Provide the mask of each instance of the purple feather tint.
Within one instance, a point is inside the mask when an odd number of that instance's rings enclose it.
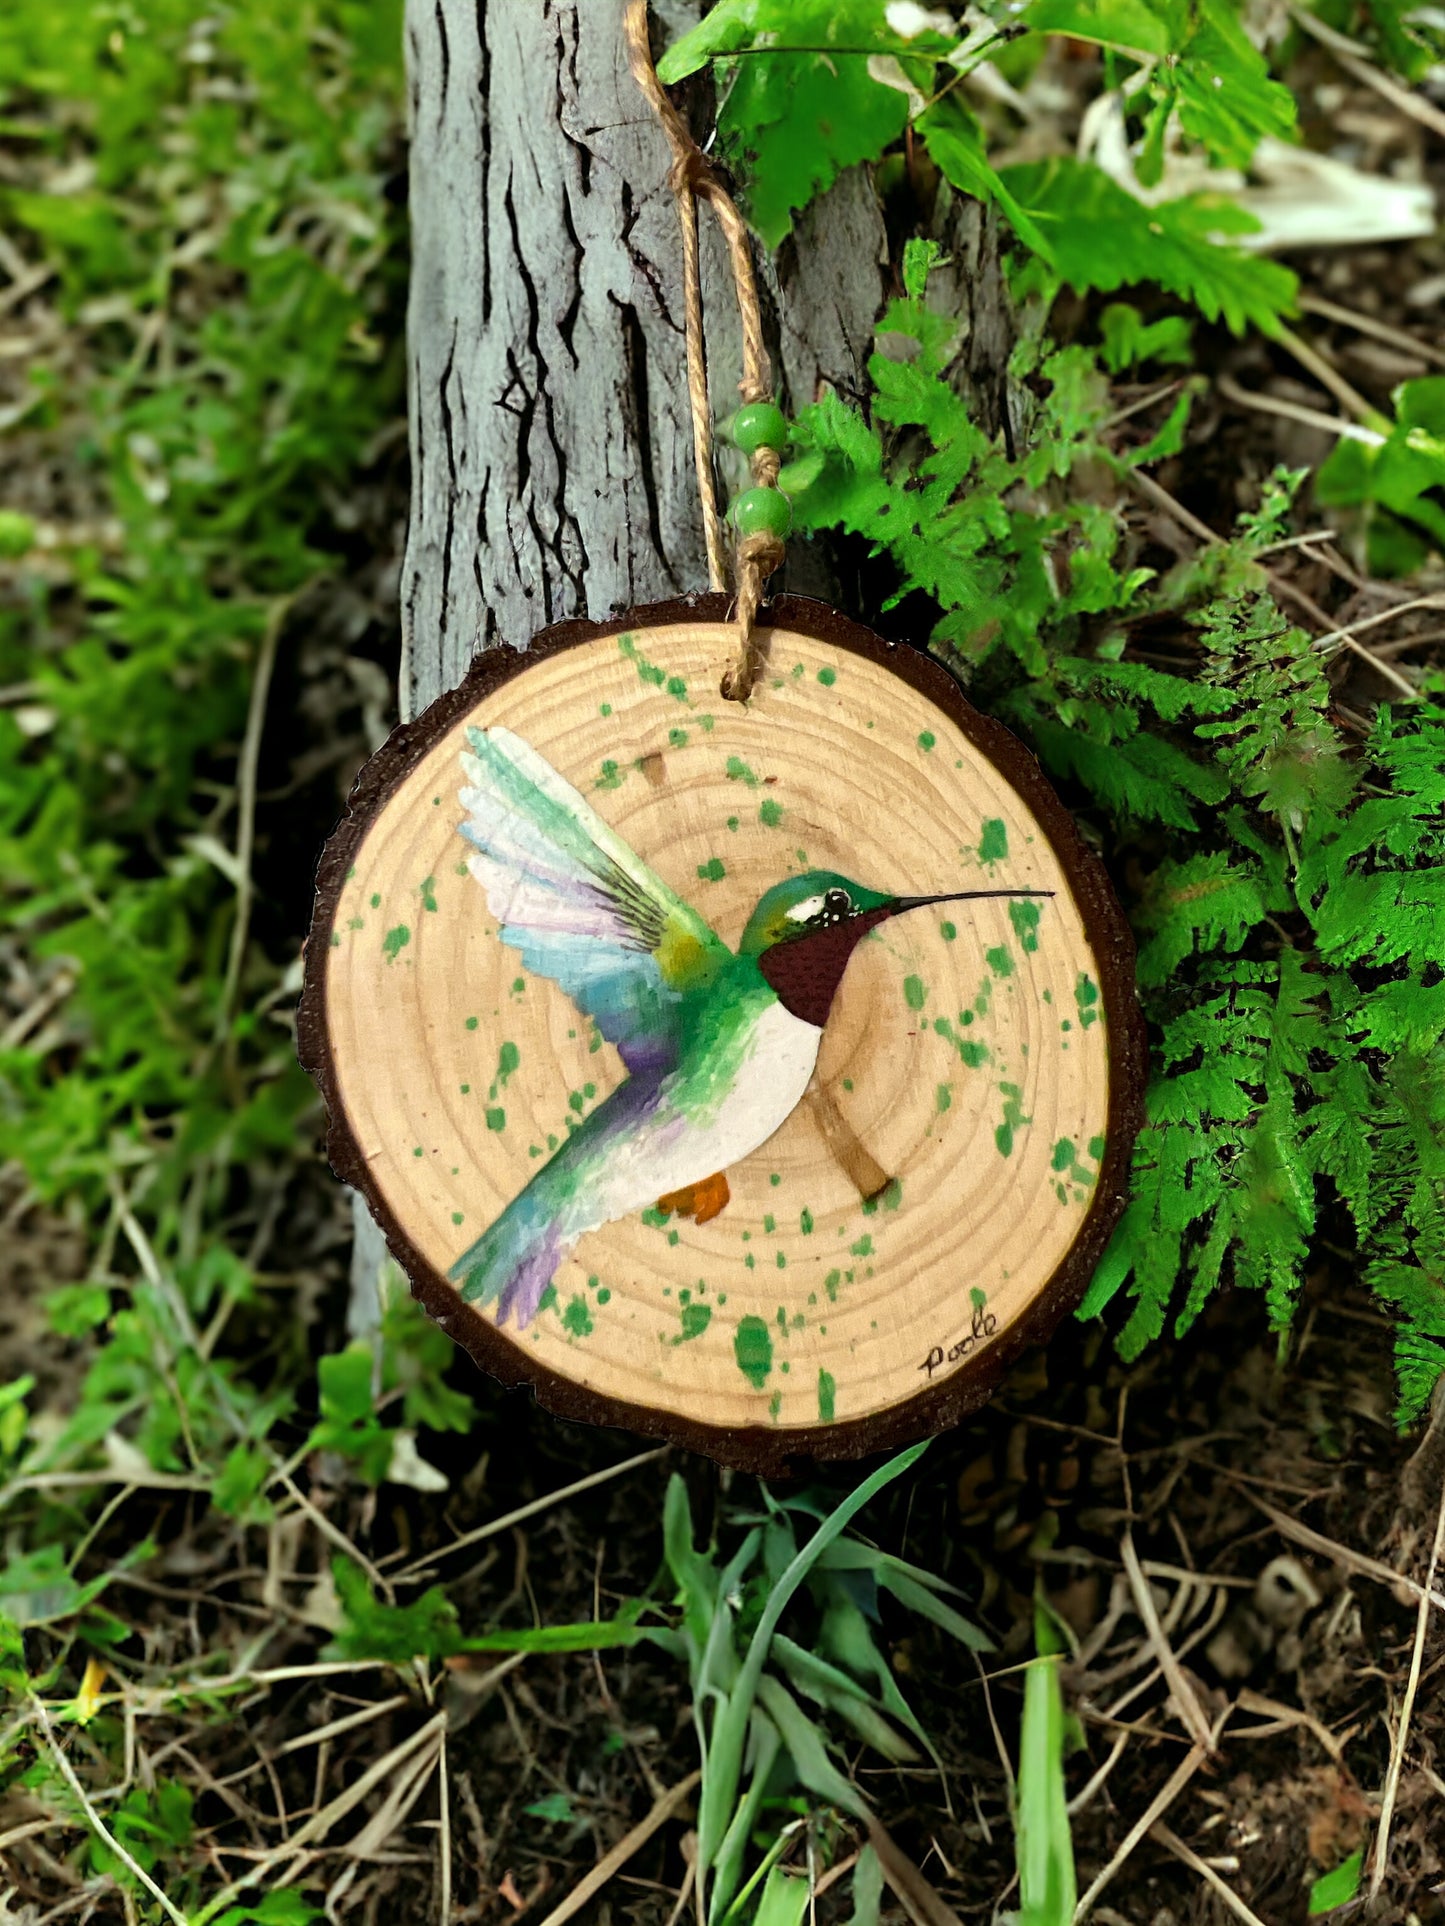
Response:
[[[525,1329],[536,1315],[541,1299],[555,1272],[563,1254],[563,1241],[554,1223],[525,1254],[501,1290],[497,1307],[497,1324],[503,1327],[514,1314],[518,1329]]]

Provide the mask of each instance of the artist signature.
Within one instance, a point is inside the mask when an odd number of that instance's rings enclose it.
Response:
[[[945,1349],[942,1345],[934,1344],[918,1368],[927,1372],[930,1380],[937,1370],[961,1360],[994,1334],[997,1328],[997,1317],[983,1303],[974,1305],[969,1332]]]

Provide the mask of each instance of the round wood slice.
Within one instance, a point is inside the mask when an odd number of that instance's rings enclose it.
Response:
[[[334,1168],[363,1192],[422,1303],[484,1368],[507,1383],[529,1383],[552,1412],[667,1437],[763,1472],[792,1457],[849,1458],[941,1428],[987,1397],[1010,1358],[1076,1304],[1122,1207],[1145,1070],[1131,938],[1105,877],[1029,754],[1003,727],[972,710],[942,667],[799,597],[773,601],[765,670],[746,706],[722,699],[718,682],[735,642],[724,597],[695,596],[602,625],[573,622],[544,632],[525,653],[486,652],[461,686],[397,732],[367,767],[321,865],[300,1025],[302,1057],[325,1093]],[[640,1211],[583,1235],[525,1325],[463,1302],[447,1271],[627,1074],[619,1055],[561,990],[502,941],[459,830],[465,729],[500,724],[524,739],[732,947],[769,886],[808,869],[833,870],[892,897],[988,888],[1053,891],[1052,898],[966,901],[898,914],[857,945],[834,999],[809,1092],[763,1146],[725,1171],[731,1200],[710,1221]]]

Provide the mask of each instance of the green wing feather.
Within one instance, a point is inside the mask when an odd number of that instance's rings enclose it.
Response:
[[[503,940],[517,949],[528,969],[554,980],[617,1048],[631,1071],[646,1067],[660,1071],[675,1061],[684,1000],[707,986],[732,954],[699,913],[664,883],[573,787],[523,739],[505,727],[468,728],[460,801],[466,814],[459,830],[474,850],[468,867],[483,887]]]

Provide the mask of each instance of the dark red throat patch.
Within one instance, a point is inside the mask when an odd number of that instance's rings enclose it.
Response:
[[[759,969],[785,1009],[794,1017],[822,1028],[826,1023],[832,1002],[856,942],[895,912],[885,906],[859,914],[839,923],[774,944],[759,955]]]

